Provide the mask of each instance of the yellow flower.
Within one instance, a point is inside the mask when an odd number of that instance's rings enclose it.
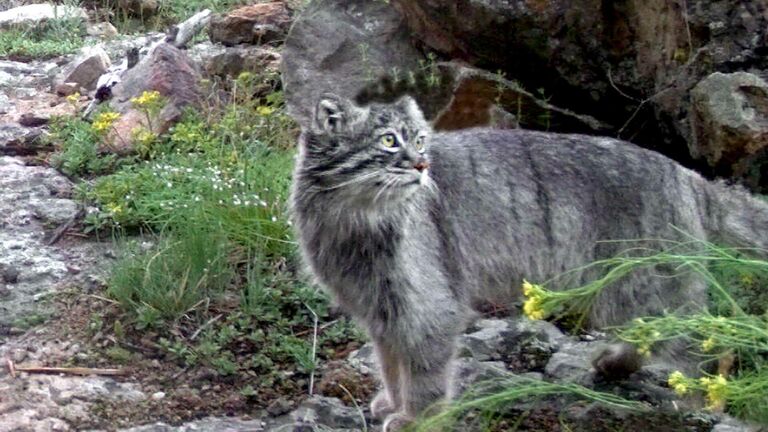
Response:
[[[639,354],[645,357],[650,357],[651,355],[651,347],[649,343],[642,343],[637,349],[638,354]]]
[[[120,116],[120,114],[115,112],[103,112],[98,115],[94,121],[92,125],[92,129],[98,132],[102,132],[108,130],[112,125]]]
[[[274,108],[273,107],[265,106],[258,106],[256,110],[258,114],[263,116],[267,116],[273,113],[274,112]]]
[[[526,300],[523,306],[523,311],[526,316],[530,319],[535,320],[539,320],[543,319],[546,315],[544,311],[541,307],[541,298],[537,296],[533,296]]]
[[[718,411],[724,409],[725,405],[725,401],[727,394],[727,390],[728,384],[726,379],[721,374],[713,378],[706,377],[700,378],[700,383],[706,387],[708,403],[707,408],[711,410],[716,410]]]
[[[122,208],[119,204],[113,203],[108,203],[106,206],[109,211],[114,214],[118,214],[122,212]]]
[[[708,352],[714,348],[715,346],[715,340],[711,337],[709,337],[709,338],[703,341],[701,345],[701,348],[703,352]]]
[[[131,98],[130,100],[133,105],[140,107],[144,107],[152,104],[159,100],[160,96],[160,92],[152,90],[154,91],[144,91],[139,97]]]
[[[66,97],[66,100],[71,104],[78,102],[81,96],[79,92],[76,92]]]
[[[243,72],[239,74],[237,78],[238,81],[246,81],[251,79],[252,78],[252,74],[249,72]]]
[[[676,371],[671,373],[668,379],[668,384],[678,395],[682,396],[686,394],[689,390],[688,385],[688,380],[681,371]]]
[[[531,283],[524,279],[523,282],[522,289],[523,287],[523,294],[527,297],[531,295],[534,289],[534,287]]]

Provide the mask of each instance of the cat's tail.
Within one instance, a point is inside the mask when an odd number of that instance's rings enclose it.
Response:
[[[756,254],[768,258],[768,200],[753,196],[741,187],[728,186],[722,182],[715,183],[708,183],[704,192],[705,198],[699,205],[700,209],[709,223],[710,241],[714,243],[734,247],[752,248]]]

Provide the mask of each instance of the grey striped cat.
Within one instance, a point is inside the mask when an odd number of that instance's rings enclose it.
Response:
[[[407,96],[394,103],[359,106],[343,98],[327,94],[316,106],[313,124],[303,129],[294,174],[291,202],[296,234],[309,271],[335,298],[339,305],[367,330],[375,346],[384,387],[371,404],[372,415],[384,418],[384,431],[398,430],[424,409],[450,395],[449,371],[456,340],[471,317],[472,306],[483,300],[510,302],[519,296],[522,278],[541,281],[596,260],[617,255],[628,245],[604,240],[644,239],[647,246],[664,247],[652,239],[675,239],[681,231],[699,239],[768,248],[768,205],[735,188],[708,181],[664,156],[615,139],[514,130],[473,129],[449,133],[433,133],[414,101]],[[599,297],[589,318],[594,326],[623,323],[631,317],[702,306],[707,299],[702,281],[665,278],[639,272],[623,279]],[[577,283],[598,276],[584,271]]]

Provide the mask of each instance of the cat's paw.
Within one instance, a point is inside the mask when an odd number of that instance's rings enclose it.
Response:
[[[372,416],[378,419],[382,419],[395,412],[396,408],[385,390],[381,390],[375,397],[371,403],[370,407]]]
[[[390,415],[385,420],[383,425],[382,432],[398,432],[402,430],[407,426],[413,422],[413,418],[409,416],[402,412],[398,412]]]

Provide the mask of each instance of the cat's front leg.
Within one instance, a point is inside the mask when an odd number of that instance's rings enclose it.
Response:
[[[373,417],[382,419],[387,416],[401,409],[402,405],[400,377],[400,363],[396,353],[392,345],[379,337],[374,343],[375,351],[380,368],[383,388],[376,396],[371,403],[371,413]]]
[[[403,354],[400,359],[400,375],[402,407],[399,411],[388,416],[384,423],[383,432],[394,432],[400,430],[428,408],[433,407],[445,399],[449,392],[450,382],[450,366],[455,352],[455,336],[451,335],[436,339],[427,336],[425,343],[421,346]]]

